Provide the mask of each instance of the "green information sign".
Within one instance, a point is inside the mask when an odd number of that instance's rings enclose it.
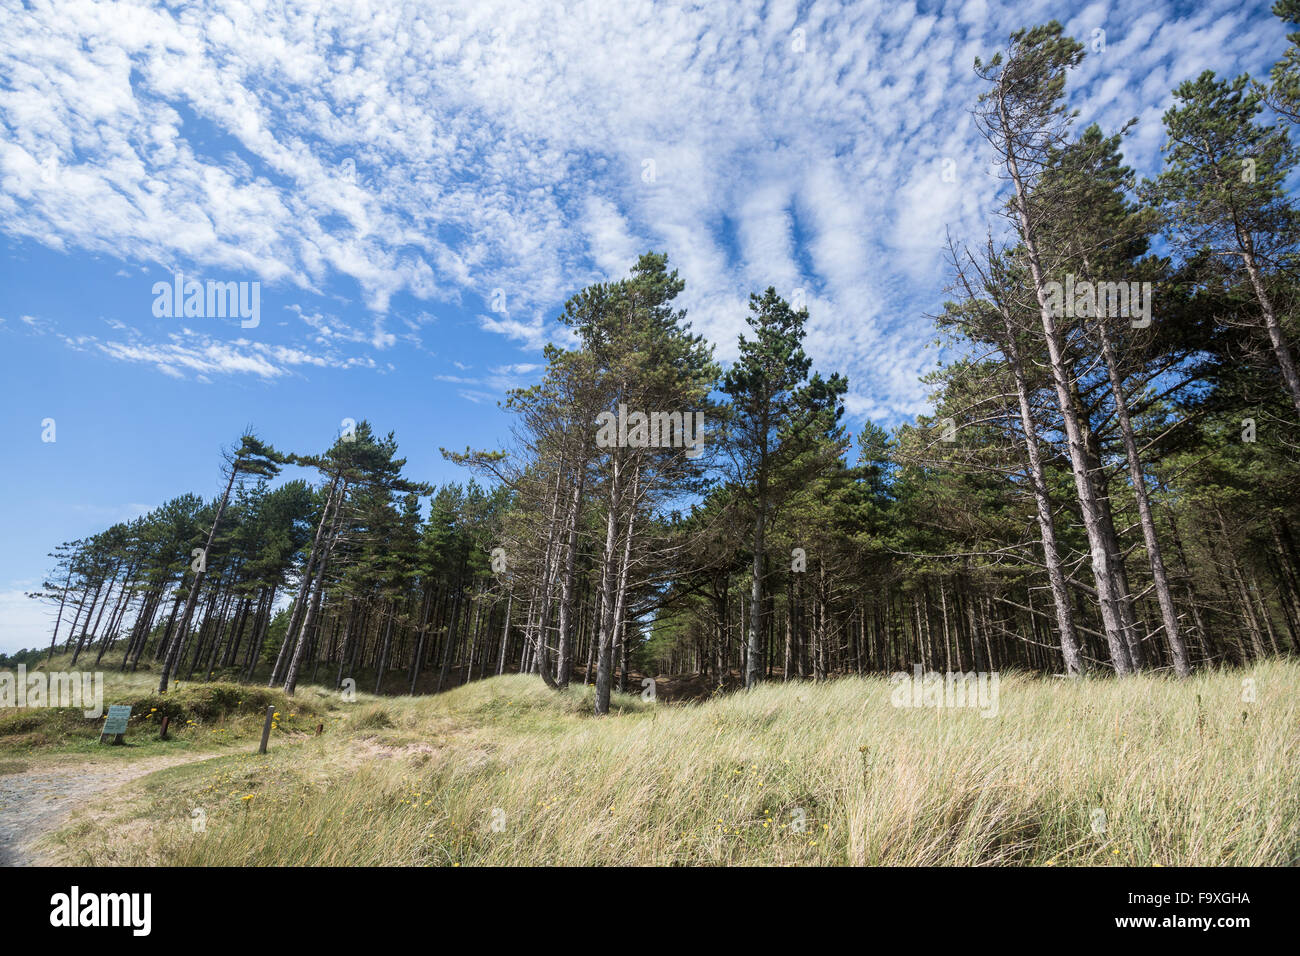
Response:
[[[101,734],[102,736],[121,735],[126,733],[128,720],[131,714],[131,707],[127,705],[111,705]]]

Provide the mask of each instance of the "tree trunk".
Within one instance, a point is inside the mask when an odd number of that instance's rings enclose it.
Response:
[[[1174,661],[1175,672],[1180,678],[1191,675],[1190,663],[1180,630],[1146,489],[1146,480],[1134,434],[1127,403],[1104,318],[1097,322],[1103,357],[1107,370],[1118,421],[1122,434],[1141,525],[1165,632]]]
[[[579,473],[573,487],[573,496],[566,512],[567,538],[564,544],[564,565],[559,612],[558,654],[556,678],[557,684],[561,689],[568,687],[572,665],[572,605],[574,584],[578,526],[581,518],[581,506],[586,474],[585,469],[579,467]]]
[[[170,677],[178,664],[180,647],[187,632],[198,594],[199,588],[206,574],[206,561],[211,551],[214,538],[228,502],[230,493],[239,470],[238,465],[232,465],[230,477],[216,514],[202,553],[202,560],[192,583],[178,629],[177,635],[170,646],[161,674],[158,693],[163,693],[167,690]]]
[[[1024,183],[1016,156],[1014,142],[1002,100],[999,111],[1006,148],[1004,154],[1015,191],[1015,208],[1033,282],[1059,409],[1062,415],[1070,462],[1090,549],[1105,634],[1115,670],[1121,675],[1131,672],[1131,661],[1124,639],[1117,608],[1118,596],[1114,592],[1111,562],[1101,531],[1095,488],[1090,474],[1060,336],[1052,310],[1049,305]]]

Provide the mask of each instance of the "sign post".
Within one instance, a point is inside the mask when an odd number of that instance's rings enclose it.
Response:
[[[127,705],[111,705],[100,735],[100,743],[104,743],[106,738],[112,736],[114,746],[123,744],[129,718],[131,714],[131,707]]]
[[[276,708],[273,706],[268,706],[258,754],[265,754],[267,751],[267,747],[270,733]]]

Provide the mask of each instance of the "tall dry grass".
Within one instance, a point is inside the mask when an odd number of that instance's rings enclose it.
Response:
[[[1244,671],[1205,673],[1183,682],[1163,677],[1069,681],[1003,675],[996,718],[972,709],[895,708],[885,678],[848,678],[821,684],[774,684],[699,704],[670,707],[622,697],[610,718],[591,718],[587,689],[557,695],[529,676],[496,677],[434,698],[362,699],[326,735],[258,757],[240,754],[166,771],[139,785],[132,800],[81,820],[57,837],[66,862],[184,865],[787,864],[924,865],[1273,865],[1294,863],[1300,855],[1299,663],[1275,660]],[[193,832],[193,808],[206,814],[206,830]],[[1255,681],[1255,700],[1243,700],[1245,679]]]

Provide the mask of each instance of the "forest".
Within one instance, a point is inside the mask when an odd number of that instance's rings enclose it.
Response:
[[[1300,119],[1300,32],[1266,80],[1202,73],[1174,89],[1156,178],[1137,178],[1123,152],[1130,129],[1080,128],[1067,104],[1067,77],[1087,52],[1055,22],[1015,32],[1003,51],[975,65],[985,92],[970,108],[1002,187],[983,236],[948,237],[947,301],[932,321],[939,358],[925,380],[934,411],[893,427],[846,425],[847,379],[804,352],[811,315],[772,288],[753,293],[736,360],[724,367],[679,304],[685,286],[663,251],[643,254],[624,278],[577,290],[557,317],[572,346],[547,345],[540,382],[505,396],[512,438],[503,448],[443,449],[466,479],[436,487],[407,474],[396,436],[370,421],[349,422],[322,452],[287,451],[250,427],[222,454],[220,495],[180,494],[137,519],[58,546],[38,598],[52,607],[51,655],[61,643],[85,666],[156,671],[161,692],[176,681],[253,680],[292,693],[300,682],[392,694],[430,693],[499,673],[534,673],[550,687],[592,683],[595,713],[608,713],[613,689],[640,690],[644,675],[689,675],[697,695],[760,683],[912,669],[1115,676],[1155,670],[1178,676],[1296,653],[1300,621],[1300,382],[1295,359],[1300,223],[1288,186],[1298,171],[1291,130]],[[1300,24],[1300,0],[1283,0],[1274,8],[1283,24]]]

